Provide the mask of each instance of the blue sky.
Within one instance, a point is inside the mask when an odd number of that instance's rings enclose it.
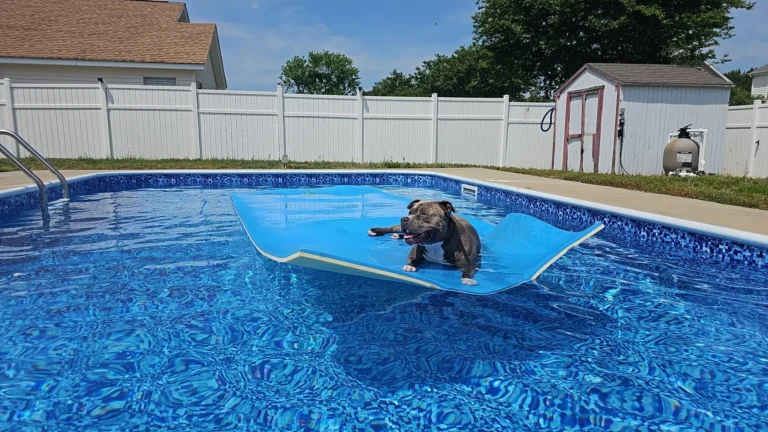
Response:
[[[353,59],[360,70],[363,87],[368,88],[395,68],[408,72],[436,53],[449,54],[460,45],[472,42],[471,14],[476,10],[475,0],[354,0],[186,0],[192,22],[213,22],[218,24],[229,88],[243,90],[273,90],[276,85],[281,65],[295,55],[305,55],[311,50],[340,51]],[[759,0],[762,4],[749,12],[735,13],[736,37],[724,42],[718,50],[719,54],[729,53],[732,62],[718,66],[722,71],[768,64],[768,0]]]

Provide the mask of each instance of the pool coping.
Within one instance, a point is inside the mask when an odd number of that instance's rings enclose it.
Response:
[[[68,183],[76,183],[96,178],[116,176],[127,176],[181,174],[201,175],[258,174],[284,175],[321,174],[414,175],[439,177],[463,183],[512,193],[621,217],[702,235],[768,249],[768,236],[719,226],[614,206],[504,185],[457,175],[425,170],[367,170],[345,169],[310,170],[282,170],[278,169],[260,170],[214,170],[146,170],[106,171],[80,175],[68,179]],[[0,199],[37,191],[37,186],[31,185],[0,191]],[[46,187],[60,186],[60,181],[45,182]]]

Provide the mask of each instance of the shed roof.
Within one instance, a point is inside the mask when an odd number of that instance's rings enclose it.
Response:
[[[714,86],[731,87],[732,83],[702,68],[675,65],[657,64],[632,64],[610,63],[590,63],[586,66],[624,85],[657,86]]]
[[[733,87],[732,82],[708,65],[701,67],[694,67],[660,64],[633,64],[611,63],[587,63],[570,79],[561,87],[560,92],[569,85],[586,70],[591,70],[604,77],[625,86],[658,86],[689,87]]]
[[[749,73],[749,75],[753,75],[751,76],[757,75],[768,74],[768,64],[765,65]]]
[[[178,21],[185,11],[185,3],[161,1],[105,0],[3,0],[2,13],[3,24],[0,28],[0,57],[15,58],[71,60],[205,65],[216,32],[216,24],[192,24]]]

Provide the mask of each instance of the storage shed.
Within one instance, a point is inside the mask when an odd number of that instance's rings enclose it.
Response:
[[[585,65],[558,90],[555,96],[556,105],[552,168],[573,171],[637,174],[662,174],[663,147],[669,142],[669,134],[691,123],[693,129],[707,129],[704,170],[709,173],[718,173],[722,170],[728,104],[732,82],[708,64],[698,68],[671,65],[590,63]]]

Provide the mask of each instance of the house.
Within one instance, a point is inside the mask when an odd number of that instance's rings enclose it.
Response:
[[[74,84],[95,84],[100,77],[107,84],[160,85],[188,86],[194,83],[202,89],[226,89],[227,85],[216,25],[190,23],[185,3],[151,0],[3,0],[0,34],[0,78],[7,78],[16,83]]]
[[[752,94],[758,96],[762,96],[768,99],[768,64],[767,64],[749,73],[750,76],[752,76]]]
[[[562,86],[555,95],[556,114],[552,169],[607,173],[662,174],[663,147],[669,142],[669,134],[689,124],[694,128],[707,129],[704,171],[718,173],[722,167],[723,146],[725,142],[727,110],[732,82],[708,64],[698,67],[652,64],[627,64],[591,63],[585,65]]]

